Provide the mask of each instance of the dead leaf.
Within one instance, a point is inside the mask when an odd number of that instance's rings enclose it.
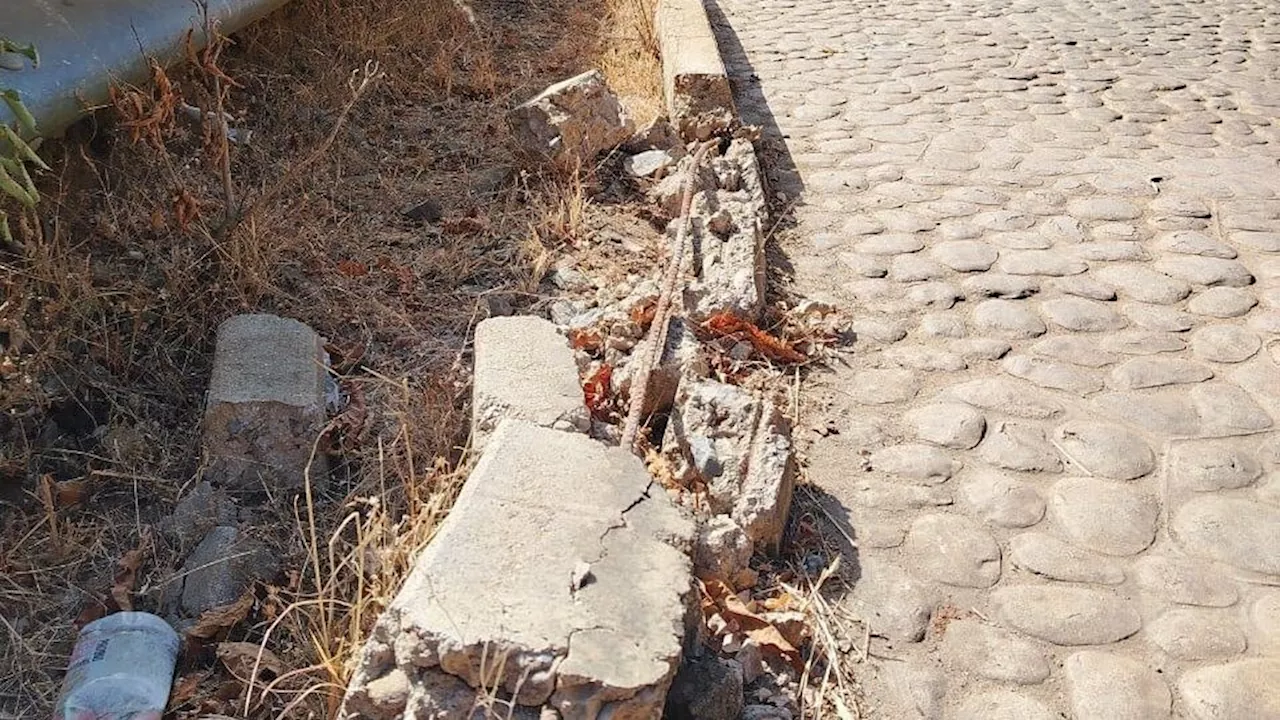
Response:
[[[168,708],[177,708],[194,698],[202,681],[211,674],[207,671],[201,671],[179,677],[174,683],[168,704]]]
[[[784,634],[765,617],[758,614],[734,592],[731,587],[719,579],[711,578],[699,578],[703,593],[703,612],[705,618],[717,611],[728,623],[728,627],[738,629],[758,643],[766,654],[782,659],[798,672],[803,671],[804,663],[800,651]]]
[[[194,639],[213,639],[241,622],[246,618],[254,603],[254,596],[252,591],[247,591],[239,599],[232,603],[210,609],[201,614],[194,626],[187,630],[187,637]]]
[[[269,681],[285,673],[285,665],[274,653],[256,643],[242,642],[223,642],[218,644],[216,654],[219,659],[233,676],[245,683],[249,683],[251,678],[255,684],[264,680]]]
[[[110,593],[112,599],[121,611],[133,611],[132,595],[136,585],[136,577],[137,571],[144,561],[150,546],[150,535],[145,530],[139,541],[138,546],[124,554],[117,563],[117,568]]]
[[[367,266],[359,262],[348,259],[342,259],[337,264],[337,268],[340,273],[349,277],[361,277],[368,274],[368,270]]]
[[[642,330],[646,330],[652,323],[656,315],[658,300],[654,298],[632,308],[630,312],[630,317]]]
[[[612,386],[611,382],[613,369],[611,365],[603,363],[594,372],[583,381],[584,402],[595,421],[608,422],[614,413],[612,399]]]
[[[89,484],[85,481],[63,481],[54,483],[54,495],[56,503],[59,508],[69,507],[80,504],[87,499],[89,491]]]
[[[712,316],[701,324],[702,328],[716,337],[730,337],[737,340],[750,342],[757,352],[774,361],[795,364],[804,363],[809,358],[793,348],[790,343],[766,332],[752,323],[727,312],[722,312]]]
[[[586,329],[571,329],[568,334],[571,347],[589,352],[595,352],[603,347],[603,339],[598,331]]]

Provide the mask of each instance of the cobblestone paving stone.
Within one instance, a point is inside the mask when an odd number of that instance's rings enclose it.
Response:
[[[844,366],[814,380],[803,407],[809,476],[857,542],[847,558],[861,573],[846,603],[872,624],[872,648],[862,674],[865,714],[874,718],[1280,718],[1280,432],[1280,147],[1280,15],[1268,1],[1112,0],[708,0],[744,120],[761,126],[772,190],[795,204],[796,230],[786,248],[801,293],[830,299],[849,315],[857,337]]]

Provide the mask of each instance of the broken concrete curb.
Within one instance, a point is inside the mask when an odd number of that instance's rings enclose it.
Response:
[[[521,151],[528,155],[568,164],[589,162],[601,151],[615,147],[628,140],[634,130],[633,122],[598,70],[592,70],[550,86],[533,98],[513,109],[509,117],[510,126]]]
[[[510,418],[498,426],[439,532],[419,557],[409,578],[375,627],[347,695],[344,717],[430,717],[428,704],[440,701],[439,693],[419,685],[427,681],[472,689],[492,688],[526,706],[550,706],[566,720],[602,717],[657,718],[680,659],[683,621],[691,590],[689,559],[692,525],[653,482],[640,460],[621,448],[610,448],[583,435],[555,431]],[[389,695],[404,699],[404,706],[374,701],[369,688],[398,671],[408,677],[409,691]]]
[[[656,13],[656,26],[663,69],[665,95],[672,119],[685,139],[703,141],[729,130],[736,118],[732,92],[714,34],[702,0],[660,0]]]

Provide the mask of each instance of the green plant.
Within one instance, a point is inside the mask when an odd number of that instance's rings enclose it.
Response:
[[[7,124],[0,124],[0,192],[13,198],[30,211],[39,201],[39,195],[26,166],[28,162],[44,170],[49,169],[33,148],[21,135],[34,137],[37,132],[35,120],[22,101],[17,91],[6,87],[0,81],[0,97],[16,118],[17,129]],[[39,56],[34,45],[21,46],[0,36],[0,53],[16,53],[29,59],[33,66],[39,66]],[[7,213],[0,209],[0,239],[6,242],[12,242]]]

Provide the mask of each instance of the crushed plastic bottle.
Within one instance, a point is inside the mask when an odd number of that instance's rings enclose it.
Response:
[[[168,702],[180,641],[176,632],[160,617],[145,612],[122,612],[104,617],[85,626],[81,631],[71,657],[54,716],[55,720],[160,720]]]

